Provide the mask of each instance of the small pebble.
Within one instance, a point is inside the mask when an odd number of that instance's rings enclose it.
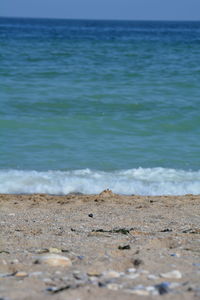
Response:
[[[156,288],[153,286],[147,286],[145,289],[149,292],[151,292],[153,294],[158,294],[154,292],[156,292]]]
[[[72,264],[71,260],[67,257],[62,256],[54,254],[47,254],[49,255],[44,255],[40,257],[37,257],[35,263],[43,263],[47,264],[51,266],[57,266],[66,267],[70,267]]]
[[[141,289],[133,289],[135,290],[130,290],[132,294],[134,294],[142,296],[148,296],[149,295],[149,291]]]
[[[55,292],[57,289],[57,287],[49,287],[45,289],[47,290],[45,291],[51,292]]]
[[[16,277],[23,278],[28,276],[28,274],[26,272],[20,271],[16,273],[15,276]]]
[[[173,288],[171,289],[176,288],[180,286],[180,283],[176,282],[171,282],[170,284],[170,288]]]
[[[93,218],[93,214],[91,213],[87,215],[91,218]]]
[[[45,248],[41,248],[43,249],[37,249],[33,252],[37,254],[42,254],[50,252],[49,251],[49,249]]]
[[[107,284],[107,288],[111,290],[115,290],[116,291],[120,289],[120,285],[113,283],[109,283],[111,284]]]
[[[60,249],[53,247],[49,247],[51,248],[46,248],[36,249],[34,252],[38,254],[51,253],[57,254],[58,253],[65,252]]]
[[[10,254],[10,252],[6,250],[0,250],[0,253]]]
[[[169,293],[170,290],[169,289],[170,284],[168,282],[165,282],[155,285],[155,287],[158,291],[160,295],[162,295],[168,293]]]
[[[43,282],[45,282],[47,284],[52,284],[53,283],[52,279],[48,278],[43,278]]]
[[[126,271],[130,273],[136,272],[136,269],[134,268],[130,268]]]
[[[138,267],[144,263],[141,259],[137,258],[138,259],[134,259],[133,262],[134,266]]]
[[[39,271],[35,272],[33,272],[29,274],[29,277],[38,277],[43,275],[43,272]]]
[[[179,253],[173,253],[169,255],[173,257],[178,257],[179,259],[180,255]]]
[[[58,253],[61,253],[62,251],[62,250],[57,248],[51,247],[47,250],[49,250],[49,253],[56,253],[54,254]]]
[[[69,250],[67,249],[61,249],[61,252],[64,253],[69,253]]]
[[[18,272],[14,272],[12,273],[0,273],[0,278],[3,278],[15,276],[17,273]]]
[[[131,249],[130,245],[125,245],[123,246],[118,246],[118,249],[121,250],[130,250]]]
[[[149,271],[147,270],[139,270],[138,272],[141,274],[149,274]]]
[[[161,273],[160,276],[164,278],[169,278],[178,279],[182,278],[182,276],[181,272],[177,270],[173,270],[173,271],[165,273]]]
[[[101,287],[106,287],[106,283],[102,282],[98,282],[98,286]]]
[[[96,284],[98,280],[99,279],[95,276],[90,276],[89,279],[90,282],[94,284]]]
[[[160,231],[161,232],[172,232],[172,229],[166,228]]]
[[[150,280],[157,280],[159,277],[155,275],[151,274],[150,274],[146,277]]]
[[[90,277],[100,277],[102,274],[94,270],[95,271],[90,271],[86,274]]]
[[[134,279],[140,276],[139,275],[138,273],[131,273],[127,275],[126,274],[125,278],[130,279]]]
[[[112,271],[107,271],[103,273],[104,278],[118,278],[122,275],[120,274],[122,273],[114,271],[110,270]]]
[[[84,274],[79,271],[74,271],[73,273],[73,277],[77,280],[87,280],[88,278],[86,274]]]
[[[18,264],[19,262],[19,260],[18,259],[14,259],[9,263],[14,264]]]

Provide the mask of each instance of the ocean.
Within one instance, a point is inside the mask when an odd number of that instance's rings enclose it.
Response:
[[[200,22],[116,21],[71,20],[8,18],[0,18],[0,193],[37,193],[64,194],[77,192],[82,193],[98,193],[108,188],[114,192],[122,194],[157,195],[167,195],[200,194]]]

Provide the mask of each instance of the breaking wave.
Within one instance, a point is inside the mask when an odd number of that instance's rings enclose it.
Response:
[[[87,194],[94,194],[99,193],[103,190],[108,188],[116,193],[128,195],[134,194],[143,195],[173,195],[196,194],[200,194],[200,171],[189,171],[161,168],[139,168],[135,169],[123,170],[110,172],[96,171],[88,169],[67,171],[47,171],[43,172],[35,171],[11,170],[0,170],[0,193],[44,193],[60,195],[77,192]]]

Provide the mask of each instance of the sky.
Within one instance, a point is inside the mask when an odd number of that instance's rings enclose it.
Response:
[[[0,16],[32,17],[79,19],[98,19],[143,20],[200,20],[200,0],[0,0]]]

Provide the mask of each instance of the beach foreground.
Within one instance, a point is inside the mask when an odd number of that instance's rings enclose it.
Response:
[[[42,299],[66,299],[116,299],[199,299],[200,295],[199,283],[200,275],[200,196],[189,195],[183,196],[161,196],[157,197],[127,196],[117,195],[108,190],[98,195],[88,195],[72,194],[64,196],[52,196],[44,194],[22,195],[0,195],[0,298],[5,300]],[[66,257],[70,259],[61,259],[60,256]]]

